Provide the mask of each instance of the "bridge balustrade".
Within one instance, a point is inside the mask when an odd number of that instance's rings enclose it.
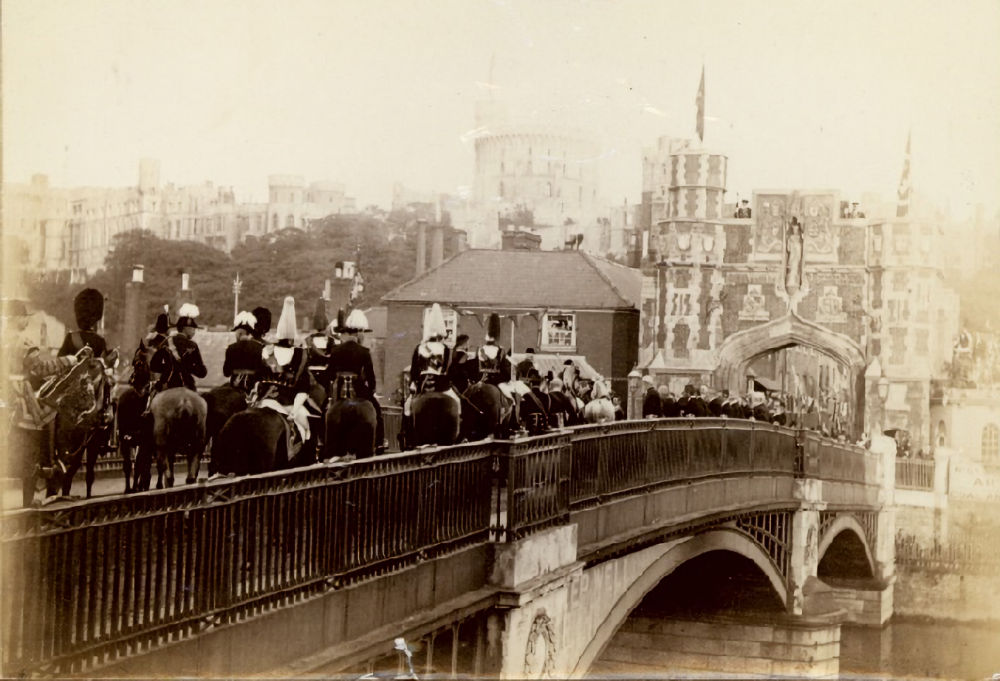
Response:
[[[2,540],[6,570],[2,593],[3,663],[5,671],[28,670],[45,673],[72,673],[283,605],[324,590],[397,569],[460,546],[487,542],[494,457],[491,444],[479,444],[391,455],[342,465],[318,466],[283,472],[74,504],[63,507],[19,511],[4,517]]]
[[[935,460],[927,460],[899,458],[895,460],[896,480],[896,488],[924,490],[934,490]]]
[[[599,505],[613,499],[712,476],[780,474],[868,482],[876,478],[875,459],[862,450],[769,424],[733,419],[660,419],[596,425],[511,441],[487,441],[387,455],[344,464],[322,465],[239,479],[225,479],[159,491],[7,513],[0,536],[7,565],[0,599],[4,670],[71,674],[327,591],[388,573],[453,550],[494,540],[511,542],[546,527],[568,522],[571,511]]]

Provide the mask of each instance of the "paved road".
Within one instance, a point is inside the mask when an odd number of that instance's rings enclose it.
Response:
[[[124,477],[121,473],[115,474],[106,471],[96,477],[91,493],[95,497],[104,497],[124,494],[125,485]],[[4,485],[2,500],[3,510],[10,510],[21,508],[21,498],[20,481],[11,479]],[[70,493],[71,498],[84,499],[86,495],[86,485],[84,471],[82,466],[74,478]],[[187,468],[186,463],[175,464],[175,485],[184,484]],[[208,479],[207,467],[203,461],[199,474],[199,479]],[[35,501],[40,503],[44,498],[44,491],[38,491],[35,496]],[[156,485],[156,470],[154,465],[152,469],[151,487]],[[58,504],[63,502],[57,501],[51,503]]]

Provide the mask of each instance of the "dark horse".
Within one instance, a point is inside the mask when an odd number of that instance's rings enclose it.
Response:
[[[205,427],[207,416],[207,406],[205,401],[196,391],[179,387],[165,390],[156,394],[150,402],[150,411],[153,417],[153,436],[158,474],[156,488],[172,487],[174,480],[174,459],[177,454],[183,454],[187,461],[186,483],[192,483],[197,479],[201,457],[205,447]]]
[[[214,473],[240,475],[255,474],[308,465],[316,461],[320,429],[319,418],[310,418],[310,437],[296,449],[290,436],[292,427],[284,416],[270,407],[251,406],[245,410],[232,415],[221,428],[213,440],[211,450],[212,469]],[[323,387],[311,379],[308,399],[315,405],[321,405],[325,398]]]
[[[151,378],[148,361],[148,350],[141,340],[132,361],[128,385],[119,391],[116,400],[115,424],[119,454],[122,460],[125,480],[125,493],[149,489],[150,483],[153,446],[152,433],[152,420],[147,411]]]
[[[463,407],[461,411],[461,435],[463,439],[472,441],[486,438],[492,436],[496,438],[508,438],[511,428],[513,407],[498,387],[483,380],[481,380],[469,386],[463,394]]]
[[[428,377],[423,381],[422,390],[410,399],[410,418],[406,432],[406,449],[430,444],[449,445],[456,443],[460,434],[461,408],[458,402],[449,394],[436,388],[435,381]]]
[[[336,379],[336,385],[331,387],[332,394],[325,415],[325,458],[342,457],[350,454],[360,459],[372,456],[375,448],[376,416],[375,407],[367,400],[355,395],[354,386],[355,373],[339,373]]]
[[[231,417],[247,409],[248,405],[247,398],[244,392],[228,383],[212,389],[203,395],[207,406],[206,435],[206,444],[209,448],[221,430]],[[213,474],[216,469],[213,461],[210,457],[208,464],[209,474]]]
[[[40,388],[38,396],[39,401],[56,409],[54,448],[56,462],[55,473],[62,495],[69,496],[73,479],[86,453],[86,496],[91,498],[97,457],[108,445],[109,436],[110,372],[117,359],[117,352],[113,351],[105,358],[95,358],[88,347],[77,353],[78,362],[65,374],[55,377]]]
[[[206,401],[195,392],[184,388],[172,388],[158,393],[150,400],[149,395],[152,376],[149,367],[149,348],[141,342],[132,360],[132,374],[129,379],[129,386],[120,393],[117,403],[117,433],[126,481],[126,493],[135,490],[148,490],[151,482],[151,462],[155,453],[158,474],[156,488],[172,487],[174,479],[173,465],[176,454],[182,454],[189,464],[185,482],[190,483],[197,479],[201,456],[205,446],[207,411]]]

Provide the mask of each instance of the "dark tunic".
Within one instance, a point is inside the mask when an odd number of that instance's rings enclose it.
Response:
[[[244,339],[227,346],[222,374],[229,379],[233,387],[249,392],[260,378],[268,375],[269,371],[263,359],[262,353],[264,347],[263,343],[255,339]]]
[[[645,393],[642,408],[642,418],[653,417],[661,417],[663,414],[661,400],[658,392],[655,387],[649,387]]]
[[[105,339],[97,333],[87,330],[79,330],[66,334],[63,344],[58,352],[58,356],[63,356],[74,355],[85,346],[92,349],[96,358],[103,358],[107,349]]]
[[[160,374],[160,379],[157,386],[158,390],[180,387],[185,387],[191,390],[196,390],[194,378],[204,378],[207,374],[207,369],[203,363],[198,345],[192,340],[183,334],[176,334],[169,339],[155,351],[150,362],[150,370]]]
[[[463,349],[458,349],[453,352],[451,360],[447,370],[448,379],[459,393],[464,393],[472,381],[474,380],[470,372],[474,365],[470,358],[469,353]]]
[[[369,399],[375,394],[376,382],[370,351],[355,340],[348,340],[331,348],[327,362],[327,366],[324,376],[324,382],[335,390],[336,384],[336,377],[338,373],[354,373],[357,377],[354,383],[355,392],[360,397]]]
[[[537,387],[533,387],[530,392],[521,399],[519,413],[521,425],[532,435],[545,432],[549,427],[549,412],[551,408],[551,402],[549,396]]]
[[[662,400],[662,417],[672,418],[680,416],[680,408],[674,398],[668,396]]]

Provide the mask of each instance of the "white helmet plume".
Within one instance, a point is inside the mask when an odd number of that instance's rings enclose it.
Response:
[[[423,338],[424,341],[433,340],[440,340],[444,338],[446,334],[446,329],[443,314],[439,303],[434,303],[424,319]]]

